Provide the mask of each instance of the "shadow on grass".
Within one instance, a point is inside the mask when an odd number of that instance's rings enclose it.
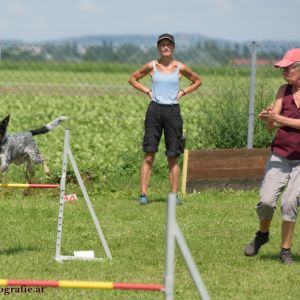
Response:
[[[15,247],[13,247],[5,249],[0,249],[0,255],[10,255],[23,252],[30,251],[34,251],[38,248],[29,247],[17,246]]]
[[[161,202],[167,203],[165,202],[167,202],[166,197],[153,197],[151,200],[152,203]]]
[[[270,260],[279,261],[279,251],[276,253],[261,255],[260,258],[262,260]],[[300,262],[300,254],[292,254],[293,260],[297,262]]]
[[[160,203],[166,203],[167,201],[165,197],[149,197],[149,204]],[[138,202],[139,199],[138,198],[134,198],[134,201]]]

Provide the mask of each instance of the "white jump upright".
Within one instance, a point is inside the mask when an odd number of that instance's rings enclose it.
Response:
[[[165,300],[173,300],[174,292],[174,281],[175,259],[175,243],[176,241],[179,248],[196,287],[199,294],[203,300],[210,300],[209,296],[205,286],[202,280],[199,272],[187,245],[184,237],[176,221],[176,193],[169,193],[167,199],[167,205],[166,228],[166,245],[165,268],[164,282],[165,290]]]
[[[77,166],[70,147],[69,140],[69,130],[65,130],[64,151],[63,155],[62,172],[60,184],[60,202],[58,220],[57,232],[56,249],[55,260],[59,262],[63,262],[65,260],[75,260],[79,259],[90,260],[98,260],[102,258],[91,258],[78,256],[69,256],[61,255],[62,232],[63,218],[64,208],[65,200],[64,202],[66,180],[67,166],[68,158],[69,158],[71,165],[76,176],[77,180],[82,192],[84,198],[87,205],[97,231],[99,238],[108,259],[112,259],[111,253],[105,238],[98,220],[84,184]]]

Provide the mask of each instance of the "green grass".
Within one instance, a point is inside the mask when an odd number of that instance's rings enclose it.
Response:
[[[139,186],[138,173],[143,154],[141,146],[143,131],[143,122],[148,100],[144,95],[135,92],[127,83],[129,72],[108,73],[84,66],[77,72],[60,68],[28,70],[21,63],[20,68],[0,69],[0,116],[12,113],[8,131],[13,132],[36,128],[60,115],[65,115],[70,118],[53,132],[36,138],[43,155],[50,164],[51,178],[44,176],[40,168],[36,168],[36,183],[59,183],[61,168],[64,128],[70,129],[70,144],[113,256],[113,261],[93,262],[67,262],[60,264],[54,261],[59,198],[58,192],[53,190],[35,190],[30,197],[24,197],[21,190],[0,190],[1,241],[0,246],[1,278],[103,280],[112,281],[162,283],[164,268],[165,234],[165,199],[169,187],[163,141],[158,153],[149,192],[151,205],[142,207],[137,204]],[[248,258],[243,255],[243,248],[252,239],[258,225],[254,208],[258,198],[258,191],[235,192],[229,191],[207,191],[184,197],[184,205],[177,208],[178,221],[212,299],[298,299],[298,280],[300,256],[297,252],[297,230],[294,237],[296,265],[292,266],[282,266],[277,259],[280,242],[280,219],[277,211],[271,231],[271,239],[256,258]],[[246,142],[249,83],[248,74],[218,70],[218,72],[205,73],[203,87],[195,93],[184,98],[181,104],[181,110],[184,117],[188,148],[243,147]],[[105,256],[97,237],[95,229],[73,175],[69,170],[67,193],[78,193],[79,202],[66,204],[63,232],[63,254],[69,255],[75,250],[94,250],[97,256]],[[46,299],[163,299],[162,295],[156,293],[124,291],[66,290],[46,289],[42,297]],[[178,250],[176,260],[176,299],[197,299],[197,293]],[[272,73],[267,79],[259,72],[257,85],[256,112],[267,103],[271,102],[281,79]],[[255,122],[255,146],[268,145],[272,137],[259,122]],[[24,168],[11,165],[7,176],[10,182],[25,182]],[[18,297],[28,298],[28,293]],[[41,297],[36,294],[33,298]]]
[[[113,256],[113,261],[93,262],[70,261],[61,264],[54,261],[59,197],[57,192],[50,190],[46,191],[36,190],[30,197],[23,197],[21,190],[1,190],[0,214],[2,221],[1,252],[1,278],[37,279],[100,280],[130,282],[162,283],[164,268],[165,240],[165,197],[168,190],[168,183],[154,176],[150,191],[151,204],[147,206],[139,206],[136,201],[138,181],[135,177],[128,182],[124,179],[119,181],[120,190],[114,192],[104,191],[98,188],[96,184],[86,186]],[[230,191],[207,191],[184,197],[184,205],[177,208],[177,220],[212,299],[297,299],[300,295],[298,288],[298,280],[300,256],[295,248],[296,265],[292,266],[282,266],[277,258],[280,243],[279,236],[280,219],[277,211],[271,231],[271,239],[256,258],[248,258],[243,255],[243,248],[252,238],[257,228],[257,222],[254,209],[258,196],[257,190],[236,192]],[[66,203],[64,219],[62,253],[69,256],[75,250],[94,250],[97,256],[105,257],[83,198],[76,185],[70,184],[67,192],[76,192],[80,200],[74,203]],[[43,292],[43,299],[96,299],[163,299],[162,294],[149,292],[85,290],[67,289],[55,290],[48,288]],[[197,293],[181,256],[176,250],[175,287],[177,299],[197,299]],[[39,294],[31,296],[38,298]],[[298,235],[296,230],[295,241]]]

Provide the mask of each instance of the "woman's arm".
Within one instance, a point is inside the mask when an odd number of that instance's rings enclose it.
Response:
[[[298,129],[300,130],[300,119],[296,119],[285,117],[281,115],[277,114],[273,111],[272,110],[269,114],[269,120],[273,121],[271,122],[276,122],[281,126],[285,126],[293,128]]]
[[[183,96],[196,90],[202,83],[202,81],[199,75],[194,72],[184,64],[181,64],[180,71],[181,74],[185,77],[191,81],[191,84],[187,87],[179,91],[179,98]]]
[[[285,126],[293,128],[298,129],[300,130],[300,119],[296,119],[290,118],[280,115],[282,107],[282,101],[286,87],[286,85],[285,85],[280,88],[278,93],[278,97],[275,102],[275,106],[277,103],[277,106],[272,109],[272,110],[268,112],[268,122],[274,123],[274,122],[278,124],[280,126],[278,127]]]
[[[273,104],[270,105],[266,108],[262,110],[258,116],[260,119],[267,122],[267,128],[271,130],[271,129],[275,129],[281,126],[276,122],[277,121],[271,119],[270,116],[270,115],[272,112],[278,115],[281,113],[282,109],[282,102],[286,88],[286,85],[284,85],[280,87],[277,93],[276,98]]]
[[[149,74],[153,70],[153,66],[152,62],[150,62],[146,64],[141,68],[136,71],[129,77],[128,82],[136,89],[147,94],[151,99],[152,97],[152,93],[151,89],[139,82],[139,80]]]

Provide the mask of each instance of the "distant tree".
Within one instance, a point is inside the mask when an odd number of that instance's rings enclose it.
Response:
[[[114,49],[113,44],[105,41],[99,46],[94,46],[88,47],[86,52],[82,57],[84,60],[89,61],[103,61],[112,62],[116,60],[116,57]]]
[[[242,56],[245,58],[250,58],[251,56],[250,47],[247,45],[243,45],[242,50]]]
[[[124,44],[116,49],[116,55],[117,61],[121,62],[134,63],[139,63],[143,62],[145,54],[143,50],[138,46],[133,44]]]

